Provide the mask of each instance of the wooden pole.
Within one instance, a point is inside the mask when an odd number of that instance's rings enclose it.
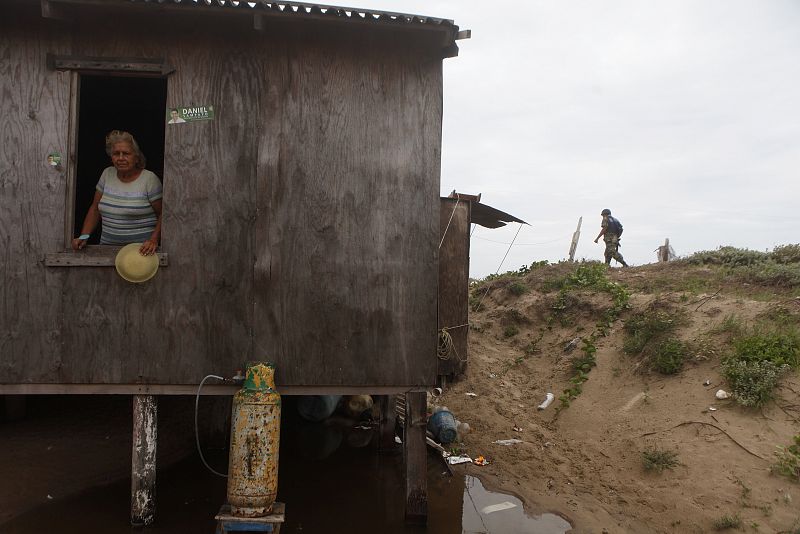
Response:
[[[131,506],[131,525],[136,526],[146,526],[153,523],[155,515],[156,493],[156,456],[157,434],[157,397],[150,395],[133,395],[133,434],[132,457]]]
[[[382,453],[388,453],[398,451],[397,443],[395,441],[396,414],[395,405],[396,399],[395,395],[381,395],[376,397],[380,410],[380,417],[377,440],[378,446],[378,451]]]
[[[406,409],[404,425],[404,447],[406,499],[405,517],[406,523],[424,525],[427,521],[428,508],[427,497],[427,461],[426,438],[426,392],[408,392],[406,396]]]
[[[582,215],[579,219],[578,224],[576,230],[573,235],[571,244],[569,252],[569,261],[574,261],[574,257],[580,235],[580,231],[582,223]]]

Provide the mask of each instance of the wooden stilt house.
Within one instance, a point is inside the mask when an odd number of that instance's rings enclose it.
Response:
[[[443,59],[457,54],[456,40],[466,36],[451,20],[290,2],[210,0],[8,0],[0,17],[0,104],[0,235],[3,245],[3,279],[0,292],[0,394],[93,393],[147,395],[192,394],[206,374],[230,376],[252,359],[274,361],[281,393],[410,393],[410,414],[424,410],[424,391],[436,381],[437,298]],[[109,165],[103,138],[112,128],[132,132],[163,184],[163,226],[158,274],[148,282],[133,285],[118,276],[113,266],[117,248],[90,243],[86,251],[72,252],[69,241],[77,235],[102,169]],[[410,516],[424,515],[424,453],[421,466],[408,467]],[[412,447],[424,448],[420,420],[409,416]],[[232,387],[209,385],[206,393],[229,394]],[[181,118],[169,122],[171,109]]]

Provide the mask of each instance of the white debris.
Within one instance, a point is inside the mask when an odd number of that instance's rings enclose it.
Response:
[[[491,443],[507,446],[508,446],[520,443],[523,443],[523,440],[522,440],[514,438],[510,439],[496,440]]]
[[[552,402],[554,400],[554,396],[552,392],[548,392],[544,400],[537,408],[539,410],[543,410],[547,408]]]
[[[704,386],[709,386],[711,383],[710,379],[706,379],[703,383]]]
[[[477,397],[477,394],[473,392],[466,392],[465,395],[472,398]]]
[[[730,396],[727,392],[721,389],[717,391],[715,395],[717,399],[721,400],[728,399]]]
[[[513,508],[517,507],[517,505],[510,502],[506,501],[504,502],[487,506],[481,509],[481,513],[485,515],[495,512]]]
[[[717,408],[716,408],[712,406],[708,407],[709,411],[717,411]]]
[[[465,463],[470,463],[473,461],[469,456],[463,455],[459,456],[451,456],[447,458],[447,462],[451,465],[455,465]]]

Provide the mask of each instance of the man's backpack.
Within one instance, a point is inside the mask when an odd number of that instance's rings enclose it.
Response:
[[[609,215],[608,218],[608,224],[607,231],[621,237],[623,230],[623,226],[619,220]]]

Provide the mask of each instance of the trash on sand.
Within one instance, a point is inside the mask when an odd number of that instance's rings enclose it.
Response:
[[[546,395],[545,400],[536,408],[539,410],[543,410],[547,408],[552,402],[554,400],[554,396],[553,393],[549,392]]]
[[[497,378],[498,375],[495,373],[489,373],[489,378]]]
[[[49,494],[47,494],[47,498],[48,500],[52,500],[54,498]]]
[[[515,424],[512,428],[513,431],[518,432],[522,432],[523,430],[522,428],[516,425]]]
[[[442,388],[439,387],[435,387],[430,393],[435,397],[441,396],[443,392]]]
[[[575,349],[578,345],[580,343],[581,339],[580,337],[576,337],[569,342],[568,342],[564,349],[565,352],[568,353]]]
[[[469,456],[465,455],[458,456],[452,456],[446,457],[447,464],[454,465],[466,463],[471,463],[473,460]]]
[[[399,444],[401,444],[403,443],[401,438],[399,436],[395,436],[395,442]]]
[[[477,397],[477,394],[473,392],[466,392],[465,395],[472,398]]]
[[[703,383],[704,386],[709,386],[711,383],[710,379],[706,379]]]
[[[712,406],[711,406],[707,409],[710,411],[717,411],[717,408],[716,408]]]
[[[474,459],[473,462],[475,465],[484,466],[489,464],[489,462],[481,455],[480,455]]]
[[[728,399],[730,396],[727,392],[721,389],[716,392],[715,397],[720,400]]]
[[[517,505],[510,502],[506,501],[504,502],[487,506],[481,509],[481,513],[485,515],[495,512],[513,508],[517,507]]]
[[[491,443],[501,445],[508,446],[520,443],[523,443],[523,440],[522,440],[514,438],[510,439],[496,440]]]

